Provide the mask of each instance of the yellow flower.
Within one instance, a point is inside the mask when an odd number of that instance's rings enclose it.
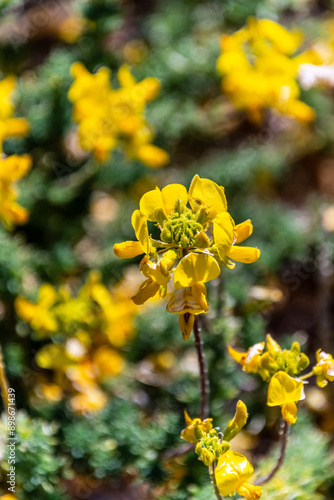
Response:
[[[303,382],[290,376],[282,371],[278,371],[271,379],[268,390],[267,405],[270,406],[282,406],[282,417],[290,424],[296,423],[297,418],[297,409],[296,402],[297,402],[305,398],[303,386]]]
[[[128,157],[139,161],[152,168],[164,167],[170,161],[167,153],[153,144],[153,132],[145,118],[145,107],[148,102],[155,98],[160,88],[160,82],[154,78],[147,78],[138,83],[130,72],[128,66],[122,66],[118,72],[118,78],[121,88],[113,89],[110,83],[110,71],[106,68],[100,68],[96,74],[92,74],[80,63],[75,63],[72,67],[74,82],[69,91],[68,96],[73,103],[73,120],[78,123],[78,131],[79,143],[83,149],[93,152],[96,161],[105,161],[112,150],[121,145]]]
[[[260,251],[256,248],[236,246],[253,233],[250,220],[236,226],[227,209],[227,205],[223,187],[208,179],[201,179],[197,174],[192,181],[188,193],[185,187],[179,184],[170,184],[161,190],[157,188],[148,192],[142,196],[139,205],[140,210],[136,210],[132,217],[132,222],[138,241],[128,241],[114,245],[114,252],[118,257],[127,258],[145,254],[140,266],[141,272],[147,279],[142,284],[133,299],[136,304],[141,304],[159,292],[161,297],[165,297],[167,285],[172,275],[175,291],[167,306],[167,311],[180,315],[180,328],[185,339],[189,337],[194,321],[194,316],[208,311],[209,307],[206,296],[205,283],[218,277],[221,271],[219,266],[233,268],[234,264],[229,259],[247,263],[255,262],[260,257]],[[160,231],[159,241],[149,236],[147,221],[154,222]]]
[[[313,369],[313,372],[316,376],[316,382],[319,387],[325,387],[329,381],[334,381],[334,360],[331,354],[329,354],[319,349],[316,353],[316,359],[317,363]]]
[[[265,343],[261,342],[256,344],[249,348],[247,352],[239,352],[228,345],[228,351],[231,357],[242,366],[243,371],[250,373],[257,373],[265,380],[269,380],[269,372],[263,369],[261,365],[261,359],[262,353],[264,349]]]
[[[290,32],[278,24],[270,20],[250,18],[247,25],[232,35],[223,35],[221,39],[222,52],[217,63],[218,72],[223,76],[222,89],[238,109],[245,110],[250,120],[256,123],[261,123],[263,119],[263,113],[266,108],[274,108],[284,114],[289,115],[302,122],[311,122],[315,116],[314,110],[300,100],[300,91],[297,81],[298,69],[301,63],[310,62],[317,64],[321,62],[314,51],[305,52],[294,57],[302,42],[302,35],[299,31]]]
[[[23,297],[17,297],[15,301],[15,309],[18,316],[23,320],[30,324],[32,328],[40,334],[41,337],[57,331],[58,325],[56,318],[50,309],[56,303],[57,297],[57,292],[50,284],[45,284],[40,287],[36,305]]]
[[[0,153],[3,153],[3,141],[8,138],[25,136],[29,130],[29,123],[23,118],[14,118],[14,106],[12,98],[13,93],[16,87],[16,78],[13,76],[9,76],[0,81]]]
[[[266,339],[266,346],[267,352],[264,353],[261,358],[261,367],[272,373],[283,371],[292,376],[297,375],[309,365],[309,359],[305,354],[300,352],[300,346],[298,342],[293,343],[290,350],[282,350],[278,343],[272,338],[270,334],[267,334]]]
[[[15,183],[28,173],[31,167],[31,158],[27,155],[21,156],[13,155],[0,160],[0,217],[6,228],[11,229],[16,224],[26,224],[29,215],[27,211],[16,202],[17,194]]]
[[[236,408],[236,412],[232,420],[229,421],[223,433],[224,435],[224,440],[229,441],[235,437],[242,429],[246,423],[248,418],[248,414],[246,405],[240,400],[238,400]]]
[[[255,500],[260,498],[262,494],[262,488],[259,486],[254,486],[246,481],[253,475],[254,469],[246,457],[232,450],[230,450],[219,457],[217,466],[215,470],[215,476],[218,489],[222,496],[232,495],[235,491],[249,500]]]
[[[186,427],[181,433],[181,438],[185,440],[190,443],[194,443],[202,438],[206,434],[210,432],[212,428],[212,418],[208,418],[203,421],[199,418],[191,419],[185,409],[184,413],[186,426]]]

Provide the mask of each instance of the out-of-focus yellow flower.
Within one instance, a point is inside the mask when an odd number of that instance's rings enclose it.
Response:
[[[296,422],[297,418],[297,404],[295,403],[305,398],[303,384],[301,380],[291,377],[286,373],[282,371],[278,371],[271,379],[268,390],[267,405],[270,406],[282,406],[282,415],[288,424],[292,424]]]
[[[14,155],[4,158],[0,158],[0,218],[7,229],[11,229],[15,224],[26,224],[29,215],[27,211],[16,202],[17,192],[15,183],[27,174],[31,167],[31,158],[27,155],[21,156]]]
[[[190,443],[194,443],[200,439],[212,429],[212,418],[208,418],[203,421],[199,418],[191,419],[188,414],[186,410],[184,412],[186,427],[181,433],[181,438]]]
[[[265,343],[261,342],[256,344],[249,348],[247,352],[239,352],[228,345],[228,351],[231,357],[242,366],[242,368],[245,372],[252,373],[258,373],[265,380],[269,380],[269,372],[263,369],[261,365],[261,356],[264,349]]]
[[[249,500],[255,500],[260,498],[262,494],[262,488],[259,486],[254,486],[246,481],[253,475],[254,469],[246,457],[232,450],[230,450],[219,457],[217,466],[215,470],[215,476],[218,489],[222,496],[232,495],[235,491]]]
[[[169,184],[161,190],[157,188],[143,195],[139,205],[140,209],[135,211],[132,216],[132,223],[138,241],[128,241],[114,245],[114,252],[118,257],[125,258],[146,254],[140,264],[141,273],[147,278],[142,284],[133,299],[136,304],[142,304],[159,292],[161,298],[166,295],[167,286],[173,274],[174,292],[167,306],[167,311],[180,315],[180,327],[185,340],[189,338],[195,315],[207,312],[209,308],[207,300],[205,283],[218,277],[222,265],[232,269],[235,265],[230,259],[246,263],[254,262],[259,258],[260,252],[257,248],[237,246],[252,234],[252,225],[249,220],[237,226],[228,212],[224,189],[209,179],[202,179],[197,175],[193,178],[188,193],[185,187],[179,184]],[[147,221],[154,222],[160,231],[159,241],[149,236]]]
[[[89,23],[87,19],[74,15],[69,15],[62,21],[58,28],[58,34],[59,38],[67,43],[71,44],[76,42],[82,35],[86,30],[90,23]]]
[[[316,358],[317,364],[313,368],[313,374],[316,375],[316,381],[318,386],[322,388],[326,386],[329,381],[334,381],[334,360],[331,354],[329,354],[319,349],[316,353]]]
[[[56,332],[58,327],[58,324],[54,315],[50,308],[56,303],[57,297],[57,292],[50,284],[45,284],[40,287],[36,305],[23,297],[17,297],[15,301],[15,309],[17,314],[21,319],[30,324],[32,328],[40,334],[41,337]]]
[[[153,138],[153,132],[145,118],[145,107],[147,103],[155,98],[160,88],[160,83],[156,78],[150,77],[138,82],[131,74],[127,66],[122,66],[118,72],[118,78],[121,88],[113,89],[110,83],[110,71],[106,68],[100,68],[96,74],[92,74],[80,63],[75,63],[72,67],[72,73],[75,80],[69,91],[68,97],[73,103],[73,120],[79,124],[78,131],[79,141],[82,148],[92,152],[97,161],[105,161],[112,150],[121,144],[128,157],[139,161],[152,168],[159,168],[165,166],[169,161],[169,156],[165,151],[152,144]]]
[[[222,35],[221,40],[222,53],[217,62],[217,70],[223,77],[222,87],[224,92],[238,109],[244,110],[250,120],[256,123],[262,123],[264,110],[268,108],[273,108],[284,114],[289,115],[301,122],[307,123],[313,121],[315,116],[314,110],[300,100],[300,90],[296,79],[300,64],[305,63],[321,64],[321,60],[315,51],[307,51],[296,56],[295,54],[302,42],[302,33],[298,31],[290,32],[274,21],[263,19],[249,18],[246,26],[231,35]]]
[[[25,136],[29,130],[29,125],[27,120],[23,118],[14,118],[14,106],[12,98],[13,93],[16,87],[16,78],[13,76],[8,76],[1,81],[0,82],[0,153],[3,153],[3,141],[8,138]]]

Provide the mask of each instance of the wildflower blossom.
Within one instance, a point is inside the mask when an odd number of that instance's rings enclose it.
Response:
[[[221,40],[222,53],[218,59],[217,66],[218,72],[223,76],[222,89],[238,109],[245,110],[250,120],[256,123],[262,123],[264,110],[268,108],[273,108],[284,114],[289,115],[301,122],[311,122],[315,116],[314,110],[299,99],[300,91],[297,81],[298,68],[301,63],[320,63],[319,58],[314,51],[305,52],[298,55],[294,55],[302,43],[302,33],[298,31],[290,32],[277,23],[270,20],[250,18],[247,25],[232,35],[222,35]]]
[[[235,416],[228,424],[224,432],[219,434],[212,426],[212,418],[203,421],[199,418],[191,419],[185,410],[186,429],[182,430],[181,437],[191,443],[196,443],[195,451],[201,461],[213,471],[212,464],[218,460],[218,464],[216,465],[214,475],[217,487],[222,495],[231,495],[236,491],[245,497],[250,500],[255,500],[261,497],[263,489],[259,486],[254,486],[246,481],[252,476],[254,471],[252,466],[244,456],[232,450],[229,441],[239,433],[245,424],[248,416],[247,409],[243,402],[238,401]]]
[[[217,466],[215,470],[215,476],[217,485],[220,493],[224,496],[233,494],[235,491],[249,500],[255,500],[260,498],[262,494],[262,488],[259,486],[254,486],[246,481],[253,475],[254,470],[252,466],[245,456],[232,450],[230,450],[219,457]]]
[[[13,155],[6,158],[0,158],[0,220],[2,221],[6,228],[10,229],[17,224],[26,224],[29,215],[27,210],[20,206],[16,201],[17,196],[16,183],[20,179],[27,174],[31,167],[31,158],[27,155],[21,156]]]
[[[267,406],[282,406],[282,417],[290,424],[296,423],[297,418],[297,409],[296,402],[297,402],[305,398],[303,386],[303,382],[286,374],[285,372],[278,371],[271,379],[268,390]]]
[[[189,337],[194,320],[194,316],[207,312],[209,308],[206,291],[205,283],[218,277],[221,271],[220,266],[225,266],[232,269],[236,266],[230,259],[246,263],[254,262],[259,258],[260,252],[257,248],[237,246],[252,234],[252,225],[249,220],[236,225],[228,212],[224,189],[209,179],[202,179],[197,175],[193,178],[188,193],[185,187],[179,184],[170,184],[161,190],[157,188],[144,194],[140,200],[139,207],[132,215],[132,224],[138,241],[128,241],[114,245],[114,252],[118,257],[127,258],[145,254],[140,265],[140,270],[146,279],[142,284],[133,299],[136,304],[142,304],[159,292],[160,297],[165,297],[168,285],[173,274],[174,291],[167,305],[167,311],[180,315],[179,326],[186,341]],[[160,239],[154,239],[149,233],[148,222],[153,222],[160,231]]]
[[[46,283],[40,287],[36,304],[23,297],[18,297],[15,302],[16,312],[21,319],[27,322],[40,338],[56,338],[57,342],[44,345],[36,354],[37,365],[50,371],[51,380],[43,380],[37,384],[34,397],[40,405],[40,398],[51,402],[58,402],[65,394],[70,393],[70,406],[75,412],[96,411],[104,407],[108,398],[101,386],[106,381],[122,372],[125,365],[124,359],[119,349],[125,345],[134,333],[133,316],[137,308],[127,297],[121,286],[117,286],[110,292],[101,281],[101,275],[96,271],[92,271],[87,281],[75,296],[67,286],[62,286],[58,289]]]
[[[328,381],[334,381],[334,360],[331,354],[329,354],[319,349],[316,353],[316,358],[317,364],[313,368],[313,372],[316,376],[316,382],[319,387],[325,387],[328,383]]]
[[[68,97],[73,103],[73,119],[78,125],[78,135],[80,144],[83,149],[93,152],[96,161],[105,161],[112,150],[121,145],[129,158],[135,159],[150,167],[156,168],[164,166],[169,162],[169,156],[165,151],[152,144],[153,132],[146,120],[144,115],[146,103],[155,98],[160,88],[159,81],[155,78],[149,77],[138,83],[131,74],[127,66],[122,66],[118,72],[118,78],[121,88],[113,89],[110,83],[110,71],[104,67],[99,69],[96,74],[92,74],[80,63],[75,63],[72,67],[72,73],[75,80],[69,91]]]
[[[13,76],[8,76],[1,81],[0,82],[0,153],[3,153],[3,141],[8,138],[25,136],[29,130],[29,125],[26,119],[22,118],[14,118],[14,110],[15,110],[12,98],[13,93],[16,87],[16,78]]]

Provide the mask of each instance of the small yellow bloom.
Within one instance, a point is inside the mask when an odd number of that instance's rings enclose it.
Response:
[[[248,418],[248,414],[246,405],[240,400],[239,400],[236,407],[236,412],[232,420],[229,421],[227,426],[224,431],[224,440],[229,441],[235,437],[242,429],[246,423]]]
[[[297,402],[305,398],[303,385],[303,381],[291,377],[283,371],[278,371],[271,379],[268,390],[267,405],[270,406],[282,406],[282,414],[284,419],[290,424],[296,423],[297,418],[297,409],[296,402]]]
[[[239,352],[228,345],[228,351],[231,357],[242,366],[242,368],[245,372],[252,373],[259,373],[263,380],[268,380],[269,374],[267,370],[263,370],[261,364],[261,356],[264,349],[265,343],[261,342],[256,344],[249,348],[248,352]]]
[[[12,97],[16,87],[16,78],[13,76],[9,76],[0,81],[0,153],[3,153],[3,141],[8,138],[25,136],[29,130],[29,123],[23,118],[14,118],[14,106]]]
[[[254,486],[246,481],[253,475],[254,469],[246,457],[232,450],[230,450],[219,457],[217,466],[215,470],[215,476],[218,489],[222,496],[232,495],[235,491],[249,500],[255,500],[260,498],[262,494],[262,488],[259,486]]]
[[[313,372],[316,376],[316,382],[319,387],[325,387],[329,381],[334,381],[334,360],[331,354],[329,354],[319,349],[316,353],[316,358],[317,364],[313,367]]]
[[[265,108],[273,108],[284,114],[291,116],[302,123],[308,123],[314,120],[315,116],[314,110],[299,100],[300,90],[297,81],[298,68],[302,62],[311,62],[317,64],[321,62],[313,50],[295,56],[302,42],[303,36],[299,31],[290,32],[278,24],[270,20],[249,18],[246,26],[231,35],[223,35],[221,39],[222,53],[217,62],[217,70],[223,77],[222,87],[224,92],[238,109],[245,110],[250,120],[256,123],[262,123]]]
[[[264,353],[261,358],[261,363],[262,367],[272,373],[283,371],[291,376],[298,375],[302,369],[305,369],[309,364],[309,359],[305,354],[300,352],[300,346],[298,342],[293,343],[290,350],[286,349],[282,350],[278,343],[272,338],[270,334],[267,334],[266,339],[266,346],[267,352]]]
[[[121,88],[113,89],[110,82],[110,71],[106,68],[101,68],[94,74],[89,73],[82,63],[75,63],[72,67],[74,82],[69,90],[68,97],[73,103],[73,120],[78,123],[78,131],[79,143],[83,149],[93,152],[96,161],[106,161],[112,150],[121,145],[127,156],[139,161],[152,168],[159,168],[165,166],[169,161],[169,155],[163,150],[152,144],[153,134],[151,129],[145,118],[145,107],[148,102],[156,97],[160,87],[159,81],[154,78],[147,78],[138,83],[130,72],[128,66],[122,66],[118,72],[118,78]]]
[[[199,440],[212,429],[212,418],[208,418],[203,421],[199,418],[191,419],[185,409],[184,413],[185,417],[186,428],[181,432],[181,438],[185,440],[190,443],[194,443]]]
[[[173,274],[174,293],[167,306],[167,311],[180,315],[179,324],[184,338],[188,340],[194,321],[194,316],[209,311],[209,305],[207,301],[205,284],[220,275],[222,265],[233,269],[234,265],[229,259],[248,263],[256,261],[260,255],[259,249],[235,246],[252,234],[252,225],[249,220],[236,226],[227,209],[227,204],[223,187],[208,179],[202,179],[196,174],[192,181],[188,193],[185,187],[179,184],[171,184],[161,189],[157,188],[144,194],[139,203],[140,210],[136,210],[132,217],[132,222],[138,241],[128,241],[114,245],[114,252],[117,256],[125,258],[145,254],[140,265],[141,272],[147,278],[133,298],[135,304],[141,304],[158,293],[163,298],[166,294],[167,285]],[[148,232],[147,220],[153,222],[161,232],[158,240],[152,238]]]
[[[31,167],[31,158],[27,155],[22,156],[14,155],[0,160],[0,217],[6,228],[10,229],[17,224],[26,224],[29,215],[27,211],[16,202],[17,195],[15,183],[28,173]]]

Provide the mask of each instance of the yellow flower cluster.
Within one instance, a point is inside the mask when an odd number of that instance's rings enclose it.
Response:
[[[153,132],[144,115],[146,103],[154,99],[159,91],[160,83],[156,78],[151,77],[137,82],[130,72],[127,66],[122,66],[118,72],[118,78],[121,88],[113,89],[110,82],[110,72],[108,68],[102,66],[95,74],[91,74],[79,61],[72,66],[72,73],[75,80],[69,91],[68,96],[73,103],[73,120],[79,124],[78,131],[79,143],[83,149],[93,152],[96,161],[105,161],[112,150],[121,145],[129,158],[137,160],[150,167],[157,168],[165,166],[169,161],[169,156],[165,151],[152,144]]]
[[[246,407],[242,401],[238,401],[235,416],[228,424],[224,432],[218,434],[217,430],[213,428],[211,418],[207,419],[203,421],[199,418],[191,419],[185,411],[185,417],[186,427],[181,434],[181,438],[191,443],[196,443],[195,451],[199,458],[206,466],[211,467],[214,462],[218,460],[215,470],[215,480],[220,494],[224,496],[231,495],[237,492],[248,500],[256,500],[260,498],[262,494],[262,488],[248,483],[248,479],[253,475],[254,470],[252,466],[245,456],[232,450],[229,441],[239,433],[246,423],[248,415]]]
[[[0,81],[0,219],[8,230],[17,224],[25,224],[28,218],[28,212],[16,202],[17,194],[15,183],[25,175],[31,167],[31,161],[28,155],[21,156],[15,155],[8,157],[4,157],[3,152],[3,143],[5,139],[15,137],[23,136],[28,132],[29,128],[28,122],[23,118],[14,118],[14,107],[12,99],[12,95],[16,85],[16,79],[11,75]]]
[[[70,290],[64,285],[57,291],[53,286],[45,284],[40,287],[37,303],[33,303],[22,297],[18,297],[15,302],[16,311],[19,317],[29,323],[39,338],[54,337],[54,343],[47,344],[39,350],[36,356],[36,362],[40,367],[53,371],[52,382],[44,380],[44,375],[35,388],[35,395],[50,402],[61,400],[67,391],[72,394],[70,405],[74,411],[95,411],[104,407],[108,398],[100,386],[106,380],[117,375],[123,370],[125,363],[118,349],[125,345],[134,333],[132,320],[137,307],[124,296],[125,291],[117,286],[111,293],[101,282],[101,276],[97,271],[93,271],[77,296],[73,297]]]
[[[332,356],[319,349],[316,354],[316,363],[311,372],[303,376],[299,376],[300,372],[306,368],[310,363],[309,359],[305,354],[300,352],[300,346],[298,342],[293,343],[290,350],[282,350],[278,343],[268,334],[266,337],[266,343],[262,342],[254,345],[246,352],[240,352],[228,346],[229,355],[241,365],[244,371],[251,373],[258,373],[264,381],[269,381],[267,404],[269,406],[282,406],[282,417],[290,424],[296,423],[297,417],[297,407],[295,403],[305,398],[303,381],[313,375],[317,376],[317,383],[319,387],[324,387],[328,382],[334,380],[334,360]],[[266,348],[266,352],[262,351]]]
[[[167,311],[179,315],[179,325],[185,341],[189,338],[194,322],[195,315],[207,312],[209,308],[205,283],[218,277],[221,271],[220,266],[235,267],[231,260],[247,263],[255,262],[261,254],[257,248],[237,246],[252,234],[253,228],[250,219],[236,226],[228,211],[224,189],[209,179],[203,179],[197,175],[193,178],[188,193],[184,186],[179,184],[169,184],[161,190],[157,188],[144,194],[140,200],[139,209],[132,214],[132,224],[138,241],[128,241],[114,245],[114,253],[120,258],[129,258],[145,254],[139,267],[146,279],[139,288],[138,292],[132,299],[137,304],[142,304],[159,292],[160,297],[164,297],[172,275],[175,290],[167,305]],[[160,239],[155,239],[149,234],[148,221],[153,222],[160,231]]]
[[[303,37],[300,31],[290,32],[280,25],[271,20],[250,18],[247,25],[232,35],[222,35],[221,40],[222,53],[218,59],[217,66],[218,71],[223,77],[222,87],[224,92],[238,109],[244,110],[251,121],[260,124],[263,120],[264,111],[268,108],[273,108],[284,114],[289,115],[301,122],[310,122],[314,120],[315,114],[311,108],[299,99],[300,95],[300,89],[296,79],[300,64],[305,63],[321,64],[319,58],[313,50],[294,55],[300,47]]]

